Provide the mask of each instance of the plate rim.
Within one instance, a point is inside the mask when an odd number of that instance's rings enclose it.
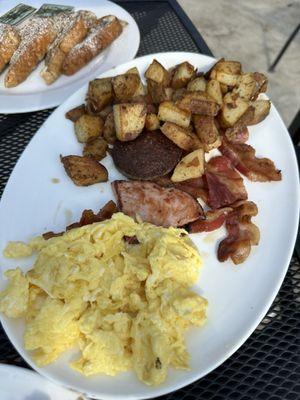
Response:
[[[171,390],[158,387],[154,387],[155,393],[144,393],[142,398],[147,399],[171,393],[201,379],[224,363],[230,357],[241,347],[252,334],[266,314],[276,297],[286,275],[293,252],[294,246],[296,239],[299,219],[300,197],[300,193],[298,192],[297,198],[293,199],[295,204],[294,213],[295,218],[292,233],[293,240],[289,243],[289,247],[285,253],[285,260],[282,264],[280,275],[276,282],[275,288],[273,288],[272,293],[264,303],[259,313],[257,313],[246,333],[237,340],[235,345],[232,345],[230,349],[224,352],[224,354],[214,366],[209,368],[203,368],[202,372],[197,374],[196,372],[190,376],[186,376],[185,383],[173,384]],[[125,70],[127,65],[136,61],[141,62],[145,59],[149,59],[161,56],[166,57],[175,55],[179,55],[187,58],[191,56],[199,56],[207,59],[211,61],[216,61],[217,59],[213,57],[197,53],[176,51],[177,52],[163,52],[155,53],[143,56],[119,65],[100,74],[100,76],[107,74],[114,73],[116,69],[120,68]],[[15,344],[9,337],[6,331],[6,324],[1,314],[0,320],[5,331],[10,341],[13,345],[18,353],[37,371],[46,378],[58,384],[68,387],[68,385],[62,383],[51,376],[41,368],[37,367],[31,358],[27,355],[22,348],[20,352]],[[292,156],[291,161],[299,183],[299,173],[296,156],[292,140],[284,123],[274,104],[272,102],[276,117],[284,129],[288,137],[288,145]],[[136,399],[141,398],[134,395],[121,395],[117,394],[113,395],[106,394],[102,395],[89,391],[88,395],[96,398],[111,399]],[[81,91],[87,85],[84,84],[63,102],[44,122],[38,131],[43,129],[49,118],[57,112],[59,112],[59,108],[63,106],[65,102],[69,101],[72,97],[76,97],[77,93]],[[33,139],[31,139],[18,160],[14,168],[15,169],[24,152]],[[14,170],[13,170],[6,185],[7,187]],[[1,203],[6,190],[4,188]]]
[[[30,93],[0,93],[0,100],[4,105],[1,105],[0,109],[0,113],[7,114],[21,114],[31,112],[35,112],[44,110],[59,106],[71,96],[69,95],[62,99],[60,98],[65,90],[72,90],[73,86],[73,91],[71,95],[82,87],[89,80],[87,76],[82,76],[79,80],[61,87],[55,88],[50,87],[42,92]],[[121,9],[126,15],[135,32],[137,38],[136,41],[128,53],[131,57],[126,62],[133,60],[135,58],[140,46],[141,39],[141,35],[138,24],[128,11],[119,4],[109,0],[100,0],[105,4],[116,9]],[[18,105],[5,107],[5,100],[9,98],[15,100],[21,98],[22,103],[21,108]],[[103,61],[94,70],[94,74],[96,74],[106,60]],[[78,0],[72,1],[74,7],[79,7]],[[109,64],[107,68],[98,74],[99,75],[112,68]],[[2,5],[9,4],[10,0],[3,0]],[[52,97],[48,100],[47,95]],[[98,0],[93,0],[96,4]],[[101,7],[101,4],[97,5]],[[108,49],[110,49],[109,45]]]

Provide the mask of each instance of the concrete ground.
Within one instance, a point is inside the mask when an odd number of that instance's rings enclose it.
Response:
[[[268,68],[274,60],[285,42],[300,21],[300,0],[208,0],[178,0],[183,8],[195,25],[214,54],[218,58],[223,57],[241,61],[245,71],[257,71],[267,74],[269,81],[268,94],[288,127],[300,107],[300,32],[295,38],[272,74]]]

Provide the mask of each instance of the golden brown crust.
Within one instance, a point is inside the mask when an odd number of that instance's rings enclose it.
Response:
[[[72,48],[83,40],[87,35],[89,30],[97,21],[95,14],[87,11],[80,11],[77,13],[73,13],[67,16],[66,19],[65,26],[60,34],[52,45],[46,57],[45,64],[45,68],[41,71],[41,75],[47,84],[52,84],[61,74],[62,65],[67,54]]]
[[[8,71],[5,80],[5,86],[9,88],[14,87],[23,82],[36,67],[39,62],[44,58],[49,46],[55,38],[57,34],[57,30],[53,22],[50,18],[40,18],[36,17],[29,20],[29,21],[21,32],[21,43],[19,47],[12,57]]]
[[[110,15],[99,19],[96,26],[92,28],[89,34],[84,41],[77,45],[69,52],[64,61],[62,68],[62,72],[66,75],[72,75],[82,68],[87,64],[96,56],[114,41],[122,32],[122,26],[119,20],[114,16]]]
[[[5,65],[9,62],[15,51],[18,47],[20,42],[20,36],[16,28],[6,24],[0,24],[0,72],[4,69]]]

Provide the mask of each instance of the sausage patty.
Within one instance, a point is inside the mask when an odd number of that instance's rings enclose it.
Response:
[[[175,167],[180,160],[182,155],[182,150],[177,146],[158,130],[154,131],[146,131],[139,135],[139,137],[134,140],[126,142],[117,141],[114,146],[111,154],[116,167],[126,176],[132,179],[149,180],[166,175],[168,173]]]

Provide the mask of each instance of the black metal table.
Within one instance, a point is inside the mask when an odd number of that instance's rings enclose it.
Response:
[[[166,400],[182,399],[189,400],[199,399],[212,400],[221,400],[225,399],[236,400],[260,399],[265,400],[295,400],[300,398],[300,377],[299,352],[300,314],[299,310],[300,276],[300,267],[298,258],[293,257],[286,277],[278,295],[272,306],[264,319],[252,335],[240,349],[221,366],[204,378],[176,392],[162,397]],[[122,5],[134,17],[138,24],[141,32],[141,43],[137,56],[158,52],[169,51],[188,51],[211,55],[210,51],[203,39],[176,1],[120,0],[115,2]],[[32,113],[8,115],[0,114],[0,196],[15,164],[28,142],[53,109],[49,109]],[[0,363],[8,363],[25,367],[29,367],[15,351],[0,326]]]

